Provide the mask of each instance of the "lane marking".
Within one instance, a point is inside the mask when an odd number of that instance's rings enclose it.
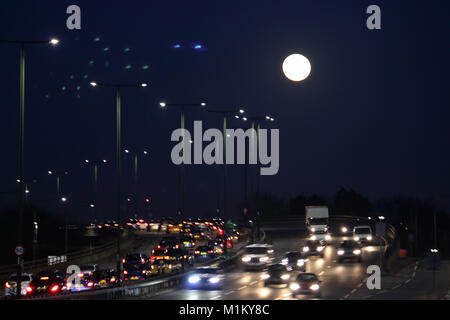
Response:
[[[230,291],[229,291],[225,293],[224,294],[224,295],[228,295],[233,293],[236,291],[232,290]]]
[[[392,288],[392,289],[396,289],[402,286],[402,284],[399,284],[393,287]]]
[[[278,297],[273,300],[278,300],[282,299],[282,297]]]
[[[257,283],[258,283],[258,281],[254,281],[249,284],[251,286]]]
[[[237,289],[240,290],[244,289],[248,287],[246,284],[245,286],[243,286]]]
[[[351,295],[349,294],[348,294],[344,296],[344,299],[346,299]]]
[[[321,271],[319,274],[319,276],[323,275],[325,272],[326,271]]]
[[[291,295],[291,293],[286,293],[282,296],[285,297],[287,297]]]
[[[211,297],[211,299],[218,299],[222,296],[218,295],[216,296]]]
[[[409,279],[405,281],[405,284],[410,282],[412,279],[410,277]]]
[[[352,294],[353,293],[357,291],[357,289],[355,287],[350,293]]]
[[[358,284],[357,287],[357,288],[361,288],[363,284],[362,282]]]
[[[387,292],[387,290],[382,290],[382,291],[375,293],[378,295],[382,294]]]
[[[367,299],[373,296],[374,295],[369,295],[362,298],[363,299]]]
[[[413,272],[412,277],[414,278],[416,274],[416,272]]]

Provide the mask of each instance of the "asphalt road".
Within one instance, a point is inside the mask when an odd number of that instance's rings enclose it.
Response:
[[[152,297],[141,297],[141,299],[184,300],[255,300],[310,299],[310,296],[298,296],[294,298],[286,286],[276,286],[264,287],[263,282],[260,278],[262,271],[247,272],[240,266],[225,273],[224,290],[191,290],[187,288],[176,288]],[[321,299],[342,299],[353,291],[359,289],[363,284],[363,280],[367,277],[366,270],[368,265],[375,264],[379,261],[379,246],[368,246],[363,249],[363,263],[347,261],[343,263],[337,263],[336,245],[342,241],[345,237],[334,237],[326,248],[324,258],[311,257],[307,263],[307,272],[315,272],[322,281],[321,287],[322,295]],[[272,230],[266,230],[266,236],[271,241],[275,251],[275,262],[280,261],[283,254],[288,251],[299,250],[306,241],[306,236],[304,230],[298,229]]]

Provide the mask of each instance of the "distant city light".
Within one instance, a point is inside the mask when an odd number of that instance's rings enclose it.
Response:
[[[160,102],[160,106],[162,107],[166,107],[166,103],[164,102]]]
[[[57,45],[59,42],[59,40],[57,39],[52,39],[48,42],[53,45]]]

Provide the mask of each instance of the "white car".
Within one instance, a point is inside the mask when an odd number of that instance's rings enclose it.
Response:
[[[253,269],[251,268],[259,269],[263,268],[271,264],[274,259],[273,254],[274,251],[272,245],[266,244],[253,244],[245,247],[245,253],[242,255],[241,260],[242,263],[246,269]]]
[[[12,274],[9,278],[7,282],[5,284],[5,296],[8,297],[16,296],[17,290],[17,274]],[[26,289],[32,280],[32,274],[24,273],[22,275],[21,288],[21,292],[22,296],[26,296]]]
[[[371,227],[366,225],[362,225],[360,226],[355,226],[353,229],[353,239],[356,241],[362,243],[360,242],[370,241],[373,239]]]

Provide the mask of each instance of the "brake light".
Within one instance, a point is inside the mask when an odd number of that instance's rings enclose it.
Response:
[[[10,288],[11,287],[9,283],[7,282],[6,281],[5,286],[6,288]]]
[[[170,259],[170,256],[164,256],[164,259]]]
[[[50,291],[53,292],[57,292],[59,290],[59,286],[57,285],[55,285],[51,287]]]
[[[199,251],[194,251],[194,254],[199,254],[201,252]]]
[[[143,269],[142,274],[145,274],[147,272],[144,270]]]
[[[49,277],[41,277],[40,280],[49,280]]]
[[[110,280],[111,283],[116,281],[116,278],[113,276]]]
[[[91,287],[95,284],[92,282],[88,282],[87,286],[90,287]]]
[[[206,234],[203,232],[201,232],[201,235],[204,236]]]
[[[153,264],[151,267],[152,271],[154,268]]]
[[[208,253],[213,253],[213,251],[211,250],[209,250]]]
[[[146,261],[143,259],[141,259],[141,263],[144,263]]]
[[[79,272],[78,277],[83,277],[84,275],[84,273],[80,273]]]
[[[126,263],[126,260],[124,259],[122,259],[122,263]]]
[[[123,272],[125,275],[129,273],[127,272],[129,271],[125,270]]]
[[[27,293],[31,293],[33,290],[34,289],[30,286],[27,286],[26,291]]]

